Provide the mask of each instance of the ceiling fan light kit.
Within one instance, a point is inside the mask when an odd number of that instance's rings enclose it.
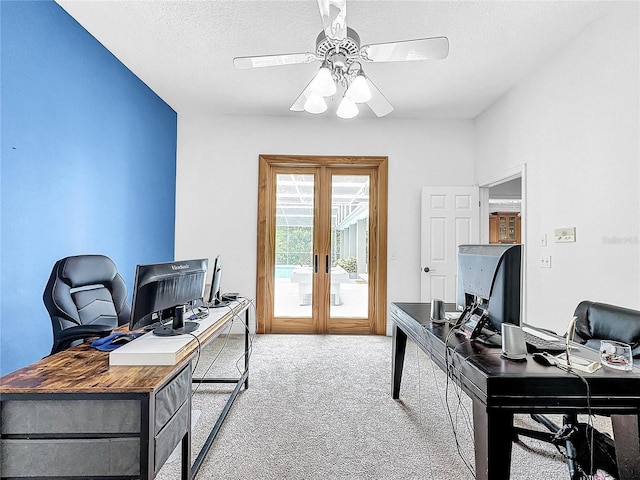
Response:
[[[328,108],[325,98],[334,96],[341,85],[344,89],[344,94],[336,112],[337,116],[344,119],[354,118],[359,112],[358,104],[367,104],[376,116],[381,117],[393,112],[393,107],[382,93],[364,73],[361,62],[391,62],[444,59],[448,56],[449,45],[447,37],[438,37],[365,45],[361,47],[359,35],[346,25],[346,0],[317,0],[324,29],[316,38],[316,53],[298,53],[234,58],[234,66],[239,69],[294,64],[321,61],[321,67],[311,81],[290,107],[291,111],[304,111],[314,114],[324,113]]]
[[[312,92],[307,99],[304,104],[304,110],[312,114],[320,114],[325,112],[328,107],[326,102],[322,96],[316,93]]]
[[[333,95],[336,93],[337,89],[336,85],[332,77],[333,76],[330,63],[325,60],[315,77],[313,79],[310,85],[311,92],[319,95],[323,97],[328,97]]]
[[[370,89],[366,81],[366,78],[361,69],[352,81],[347,90],[345,94],[346,98],[350,100],[355,103],[364,103],[368,102],[371,98],[372,94]]]
[[[342,119],[351,119],[358,115],[359,111],[357,103],[367,103],[371,98],[371,92],[360,65],[354,74],[351,67],[355,66],[359,62],[354,62],[345,69],[346,63],[339,62],[335,63],[329,60],[325,60],[320,69],[309,85],[310,93],[304,105],[304,111],[314,114],[324,113],[328,108],[326,102],[322,97],[332,97],[337,91],[337,84],[342,84],[346,88],[340,104],[335,114]]]
[[[353,118],[359,114],[359,109],[356,103],[350,100],[345,96],[341,101],[336,112],[337,116],[343,119],[349,119]]]

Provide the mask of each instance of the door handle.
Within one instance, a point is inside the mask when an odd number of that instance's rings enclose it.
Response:
[[[428,267],[424,267],[423,271],[426,273],[433,272],[437,271],[435,269],[431,269]]]
[[[328,273],[329,273],[330,269],[329,264],[329,255],[326,255],[325,258],[325,272]]]
[[[314,273],[318,273],[318,254],[314,255]]]

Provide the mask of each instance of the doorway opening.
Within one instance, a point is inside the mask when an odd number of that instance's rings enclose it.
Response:
[[[526,257],[526,185],[526,165],[523,164],[479,184],[480,188],[481,208],[481,238],[483,243],[519,243],[523,245],[522,278],[522,313],[521,320],[525,321],[526,304],[527,300],[526,291],[527,266]]]
[[[489,243],[514,244],[522,243],[521,226],[522,214],[521,210],[522,196],[522,187],[521,176],[490,187],[489,188]]]

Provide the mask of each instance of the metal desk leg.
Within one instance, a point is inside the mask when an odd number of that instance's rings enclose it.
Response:
[[[403,370],[407,339],[407,335],[403,330],[398,328],[394,323],[392,331],[392,399],[399,399],[399,394]]]
[[[640,478],[640,448],[639,433],[638,429],[640,424],[639,415],[611,415],[612,425],[613,429],[618,467],[620,480],[630,480]]]
[[[488,412],[485,405],[478,400],[473,399],[473,408],[476,480],[509,480],[512,442],[513,414],[494,410]]]
[[[249,378],[248,374],[249,368],[249,346],[250,326],[249,325],[250,318],[249,311],[248,307],[245,311],[245,332],[244,345],[245,351],[244,362],[245,366],[244,370],[246,374],[246,380],[245,378],[244,388],[247,389],[249,388]]]
[[[191,480],[192,477],[191,472],[191,442],[190,438],[191,434],[191,430],[190,426],[188,431],[183,438],[182,442],[181,459],[181,472],[182,470],[181,479],[184,480]]]

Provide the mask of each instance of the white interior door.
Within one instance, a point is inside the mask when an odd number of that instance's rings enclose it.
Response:
[[[421,223],[421,301],[429,303],[434,298],[453,303],[456,299],[457,267],[457,246],[463,244],[479,244],[480,224],[479,187],[444,187],[423,187],[422,192]]]

